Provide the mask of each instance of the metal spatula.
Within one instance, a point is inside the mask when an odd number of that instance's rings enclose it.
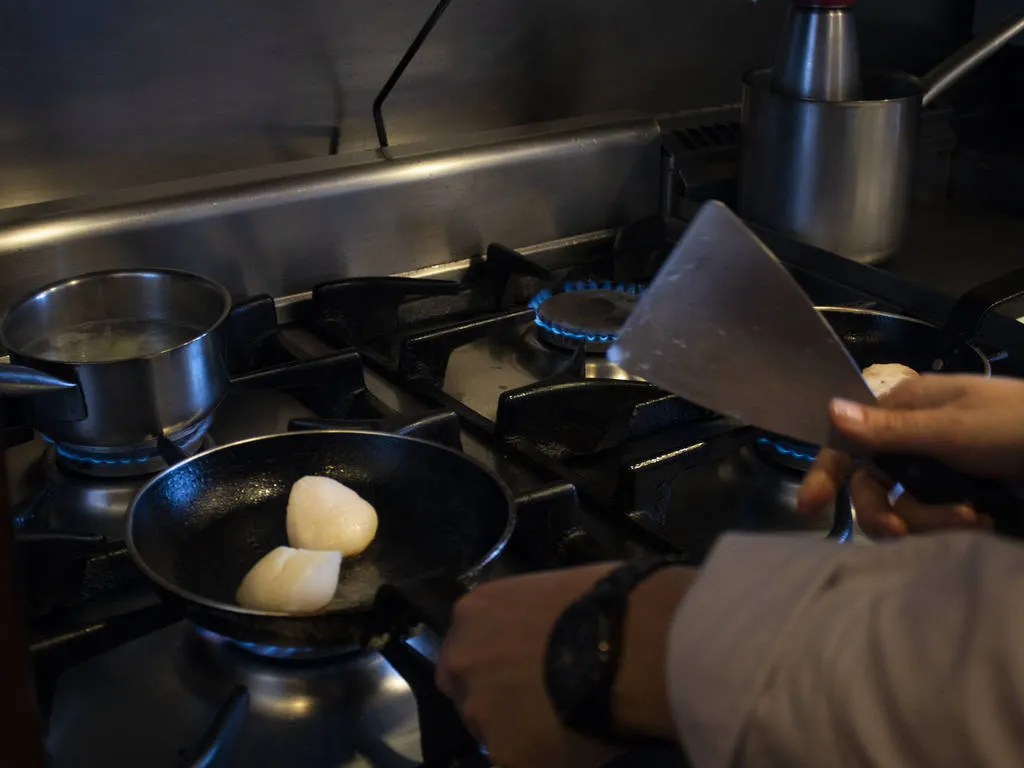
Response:
[[[699,405],[757,427],[815,445],[825,445],[849,452],[857,453],[829,423],[828,402],[838,397],[870,405],[876,401],[856,362],[789,272],[737,216],[719,202],[705,203],[637,305],[607,356],[631,373]],[[872,461],[923,503],[969,503],[995,520],[997,529],[1016,535],[1024,534],[1024,511],[1015,495],[1001,483],[964,476],[930,459],[876,454]]]

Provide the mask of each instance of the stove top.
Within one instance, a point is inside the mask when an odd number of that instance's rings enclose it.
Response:
[[[349,279],[320,284],[305,301],[282,303],[282,324],[269,296],[254,300],[250,333],[232,344],[232,390],[193,449],[286,430],[346,426],[404,431],[463,450],[499,473],[517,498],[518,528],[488,577],[648,553],[673,552],[699,562],[724,530],[806,530],[809,535],[849,538],[853,520],[844,504],[819,524],[795,518],[793,500],[810,457],[795,447],[678,399],[607,364],[602,354],[635,300],[686,226],[682,220],[651,219],[603,236],[532,249],[529,255],[491,244],[484,257],[442,279],[394,277]],[[126,456],[100,457],[30,440],[8,451],[19,499],[16,524],[24,568],[33,652],[50,756],[54,766],[326,765],[382,767],[451,764],[441,724],[432,715],[433,688],[428,665],[437,641],[428,634],[385,654],[350,648],[316,659],[265,648],[241,648],[183,622],[175,607],[161,602],[131,563],[120,538],[130,496],[160,464],[154,454],[123,472]],[[916,296],[901,305],[899,288],[871,268],[819,259],[772,244],[816,303],[912,312]],[[636,765],[678,765],[679,755],[633,756]],[[1010,353],[999,364],[1014,371],[1018,358]]]

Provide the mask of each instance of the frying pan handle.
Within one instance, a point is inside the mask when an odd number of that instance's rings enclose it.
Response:
[[[989,516],[993,521],[996,531],[1004,535],[1017,538],[1024,538],[1024,502],[1007,486],[998,480],[972,477],[958,472],[933,459],[889,454],[880,454],[873,457],[874,464],[919,501],[926,504],[969,504],[978,512]]]
[[[951,311],[946,323],[946,332],[955,337],[975,338],[982,323],[989,314],[1003,304],[1024,295],[1024,268],[1019,268],[976,287],[965,294],[958,300]]]
[[[449,577],[436,577],[382,587],[377,593],[372,611],[374,620],[370,622],[371,631],[378,635],[384,633],[408,637],[419,627],[425,625],[439,637],[443,637],[450,628],[454,604],[469,591],[456,579]]]
[[[437,688],[435,682],[435,664],[410,646],[405,640],[416,626],[425,624],[441,637],[450,627],[453,606],[467,590],[457,581],[450,578],[436,578],[400,585],[386,586],[378,590],[364,643],[376,648],[409,684],[416,699],[419,717],[424,768],[478,768],[490,765],[480,745],[464,726],[451,700]]]

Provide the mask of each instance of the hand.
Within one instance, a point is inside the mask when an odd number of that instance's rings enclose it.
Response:
[[[875,407],[865,407],[837,400],[831,406],[831,419],[840,432],[867,452],[882,452],[931,457],[970,475],[993,477],[1014,477],[1024,475],[1024,380],[963,375],[926,375],[903,382]],[[823,448],[803,483],[798,499],[798,512],[815,516],[834,499],[848,477],[858,524],[869,537],[895,537],[947,528],[991,528],[991,521],[967,506],[927,506],[904,494],[890,504],[893,481],[872,468],[855,468],[852,457]]]
[[[563,728],[548,698],[543,677],[544,663],[549,635],[561,612],[616,566],[605,564],[511,578],[480,585],[456,605],[452,627],[445,638],[437,671],[437,686],[453,699],[468,729],[488,750],[494,763],[505,768],[595,768],[612,760],[620,750]],[[618,723],[636,733],[665,738],[675,737],[667,698],[665,668],[669,622],[693,577],[692,569],[668,567],[643,582],[631,595],[627,617],[622,665],[613,696],[613,713]]]

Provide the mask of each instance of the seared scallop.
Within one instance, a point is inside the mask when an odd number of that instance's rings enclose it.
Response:
[[[310,551],[281,546],[271,551],[257,562],[246,575],[236,593],[236,601],[243,607],[255,610],[302,614],[314,613],[329,605],[336,591],[342,556],[338,551]]]
[[[339,550],[345,557],[359,555],[369,546],[377,532],[378,520],[374,507],[345,485],[331,478],[316,476],[305,476],[292,485],[287,508],[287,533],[290,544],[294,547],[313,550]]]
[[[863,377],[876,398],[882,398],[894,389],[905,380],[919,376],[918,372],[908,366],[896,363],[888,363],[886,364],[877,364],[870,366],[863,371]]]

